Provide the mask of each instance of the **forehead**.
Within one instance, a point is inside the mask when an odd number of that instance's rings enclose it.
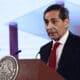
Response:
[[[50,11],[45,14],[44,18],[47,19],[55,18],[59,18],[59,11],[57,10],[52,10],[54,11]]]

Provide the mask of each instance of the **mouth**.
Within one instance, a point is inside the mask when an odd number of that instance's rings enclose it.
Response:
[[[52,39],[55,39],[57,37],[58,33],[56,32],[48,32],[48,36]]]
[[[48,32],[48,35],[53,35],[57,34],[57,32]]]
[[[53,38],[57,37],[58,33],[57,30],[55,30],[47,29],[48,36],[51,38]]]

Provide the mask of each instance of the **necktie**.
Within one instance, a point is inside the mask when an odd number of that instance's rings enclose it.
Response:
[[[56,50],[58,47],[60,43],[58,42],[57,41],[54,45],[54,46],[51,50],[51,52],[49,62],[49,66],[54,69],[56,68]]]

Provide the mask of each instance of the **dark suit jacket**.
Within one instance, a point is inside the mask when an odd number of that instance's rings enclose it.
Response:
[[[69,33],[69,36],[67,40],[65,45],[64,46],[60,60],[58,64],[58,67],[57,72],[63,76],[65,78],[67,79],[65,80],[80,80],[80,37],[77,36],[72,34],[73,33]],[[49,58],[52,45],[52,41],[47,44],[41,47],[40,52],[39,51],[41,58],[41,60],[45,62],[46,63],[48,63]]]

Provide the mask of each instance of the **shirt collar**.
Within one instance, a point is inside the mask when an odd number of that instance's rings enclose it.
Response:
[[[59,43],[64,45],[65,44],[69,34],[69,33],[68,29],[66,32],[58,42],[61,42]],[[53,41],[53,45],[55,42],[57,41]]]

